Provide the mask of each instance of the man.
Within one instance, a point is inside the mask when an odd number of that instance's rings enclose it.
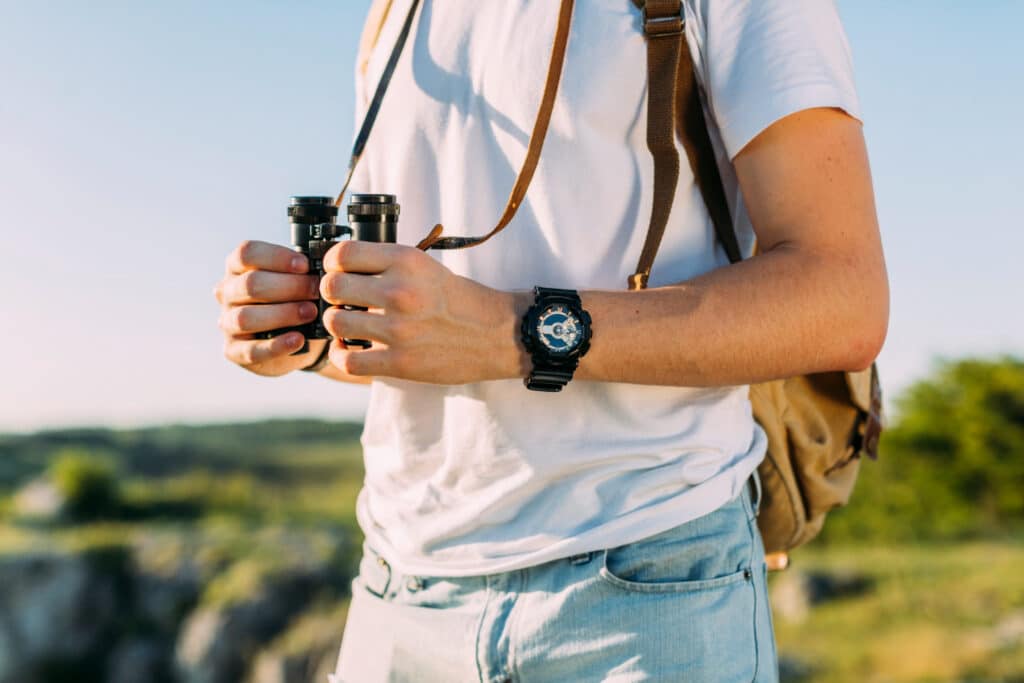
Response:
[[[294,333],[257,341],[252,334],[310,321],[317,290],[331,303],[367,306],[369,311],[330,310],[323,319],[335,338],[371,339],[369,351],[331,342],[325,378],[373,383],[363,440],[367,475],[356,513],[367,538],[336,677],[340,681],[772,681],[777,677],[762,548],[748,482],[765,452],[765,436],[751,419],[747,384],[811,372],[864,369],[874,360],[886,335],[888,290],[848,48],[833,4],[820,0],[684,0],[685,32],[740,242],[747,261],[728,265],[685,161],[662,246],[647,290],[624,290],[644,240],[652,199],[652,162],[645,142],[646,54],[639,12],[626,0],[594,0],[576,5],[561,85],[536,176],[515,221],[497,237],[474,249],[425,253],[412,247],[438,219],[460,234],[482,234],[495,223],[524,154],[543,84],[559,3],[518,0],[500,3],[423,3],[353,185],[363,191],[395,193],[403,206],[398,245],[346,242],[331,249],[322,282],[311,282],[304,259],[282,247],[248,241],[232,254],[218,291],[228,358],[253,372],[274,377],[311,365],[322,346],[293,356],[303,341]],[[380,75],[411,0],[395,0],[356,78],[360,110]],[[559,352],[552,343],[581,353],[577,369],[551,379],[542,366]],[[523,379],[565,386],[559,393],[529,391]]]

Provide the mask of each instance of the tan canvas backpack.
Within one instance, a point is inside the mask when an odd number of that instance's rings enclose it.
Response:
[[[779,380],[751,386],[750,395],[754,417],[768,435],[768,452],[758,470],[762,486],[759,526],[772,567],[786,566],[786,552],[812,539],[821,529],[827,512],[849,501],[863,454],[876,459],[881,428],[881,394],[876,366],[860,372],[829,372]],[[629,289],[644,289],[669,217],[679,175],[679,157],[674,140],[679,138],[714,225],[717,237],[732,264],[742,259],[707,125],[685,34],[681,0],[631,0],[641,12],[647,47],[648,85],[647,143],[654,160],[654,196],[648,232],[636,271],[628,280]],[[557,91],[570,30],[574,0],[562,0],[545,87],[525,158],[500,221],[489,233],[479,237],[447,237],[439,224],[417,245],[423,249],[465,248],[483,243],[502,230],[510,221],[524,197],[540,155]],[[389,79],[410,29],[419,0],[413,0],[353,149],[349,177],[362,152]],[[360,53],[361,68],[378,37],[392,0],[375,0],[365,28]],[[336,200],[340,204],[345,191],[344,187]]]

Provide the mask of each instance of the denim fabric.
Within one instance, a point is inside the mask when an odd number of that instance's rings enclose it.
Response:
[[[712,513],[641,541],[501,574],[456,579],[402,575],[366,545],[354,591],[336,672],[331,683],[375,683],[381,681],[429,683],[570,682],[580,681],[757,682],[778,681],[778,675],[761,540],[756,526],[755,503],[746,492]]]

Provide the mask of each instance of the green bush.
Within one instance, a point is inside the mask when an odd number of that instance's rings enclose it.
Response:
[[[120,495],[116,470],[109,459],[100,454],[80,449],[68,449],[61,452],[52,462],[49,469],[49,477],[65,500],[64,512],[71,521],[86,521],[117,516],[120,509]]]

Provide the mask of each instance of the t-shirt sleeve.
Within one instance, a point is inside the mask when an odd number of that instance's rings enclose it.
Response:
[[[733,158],[758,134],[777,120],[795,112],[815,107],[836,107],[859,119],[860,115],[849,45],[834,3],[830,0],[702,0],[698,5],[704,30],[700,32],[701,68],[709,107],[718,125],[729,159]]]

